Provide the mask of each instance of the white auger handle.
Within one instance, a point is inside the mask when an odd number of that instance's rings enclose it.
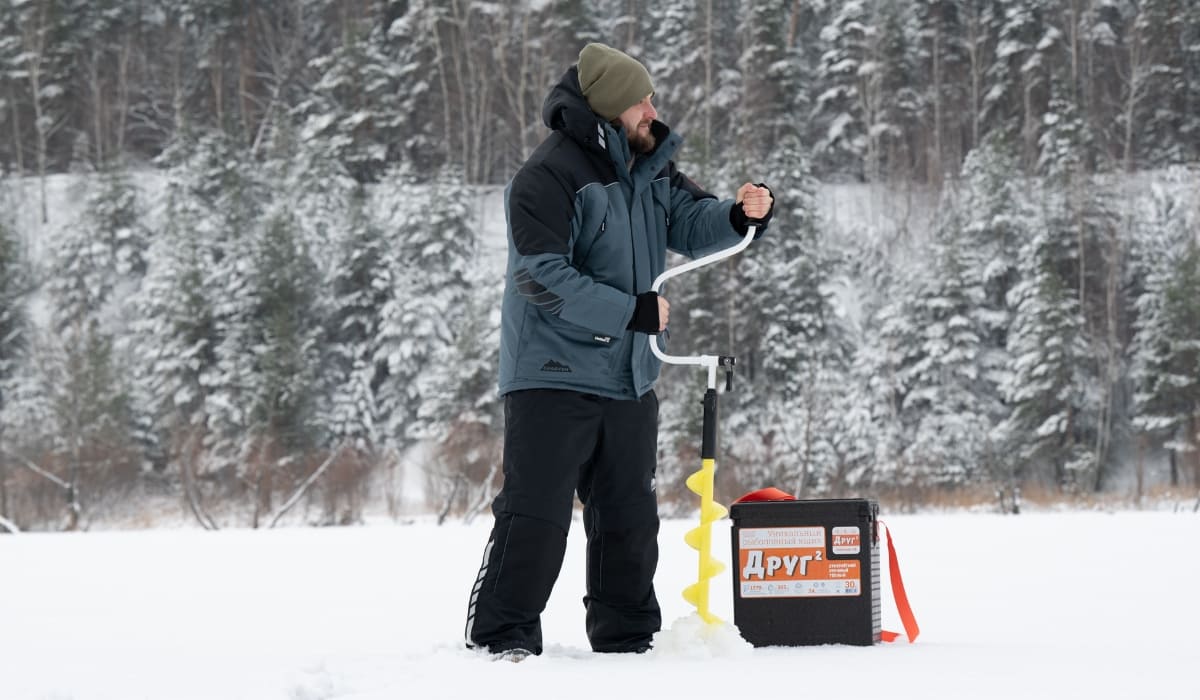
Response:
[[[737,244],[667,270],[660,274],[652,284],[651,291],[658,293],[663,285],[668,279],[698,268],[736,255],[749,246],[756,234],[758,226],[751,224],[742,240]],[[708,367],[714,377],[719,360],[719,355],[700,355],[686,356],[665,354],[659,345],[658,335],[652,335],[650,339],[650,347],[655,356],[665,363],[683,365],[698,365]]]

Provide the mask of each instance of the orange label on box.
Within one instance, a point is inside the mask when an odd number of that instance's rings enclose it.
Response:
[[[858,526],[848,527],[843,526],[832,528],[831,536],[832,536],[831,548],[833,553],[837,555],[853,555],[861,553],[861,535]]]
[[[741,530],[739,538],[739,587],[742,598],[854,596],[861,595],[861,568],[858,560],[829,560],[826,554],[823,528],[772,528]],[[819,546],[793,546],[800,542],[810,545],[816,542],[814,530],[820,533]],[[844,547],[850,547],[850,533],[844,533]],[[760,545],[747,547],[747,543]]]

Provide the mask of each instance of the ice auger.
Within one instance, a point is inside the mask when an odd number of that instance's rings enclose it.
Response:
[[[726,390],[731,389],[734,357],[717,355],[676,356],[665,354],[659,346],[657,337],[652,337],[650,345],[652,351],[664,364],[697,365],[707,369],[708,386],[703,399],[703,422],[700,470],[690,475],[686,481],[688,488],[700,497],[700,525],[685,534],[685,542],[699,552],[698,569],[698,580],[683,590],[683,598],[694,606],[702,619],[708,624],[716,624],[722,621],[709,611],[709,580],[720,574],[726,567],[711,555],[712,524],[728,515],[727,509],[713,500],[714,480],[716,465],[718,409],[716,385],[718,369],[725,369]],[[746,248],[755,237],[757,226],[751,225],[744,237],[737,245],[697,259],[665,271],[653,282],[652,291],[657,293],[668,279],[703,266],[734,256]]]

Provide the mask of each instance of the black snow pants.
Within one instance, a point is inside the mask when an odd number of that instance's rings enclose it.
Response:
[[[540,618],[561,568],[576,493],[584,506],[583,518],[587,542],[586,629],[592,649],[601,652],[643,651],[661,626],[661,613],[652,582],[658,561],[658,519],[655,482],[658,400],[652,391],[635,400],[615,400],[572,391],[538,389],[513,392],[505,396],[504,486],[492,504],[495,521],[469,601],[466,635],[468,645],[498,652],[518,647],[540,654],[543,647]]]

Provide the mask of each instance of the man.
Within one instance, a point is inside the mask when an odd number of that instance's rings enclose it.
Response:
[[[651,78],[643,65],[619,50],[589,43],[545,100],[542,117],[552,132],[515,175],[505,194],[510,249],[502,310],[499,389],[505,400],[504,485],[493,504],[495,522],[470,599],[466,629],[467,645],[515,660],[543,651],[540,618],[561,567],[576,492],[581,500],[587,541],[586,630],[593,650],[600,652],[644,652],[662,623],[653,583],[657,562],[658,519],[655,486],[658,402],[653,389],[661,365],[649,348],[649,336],[666,330],[670,304],[648,289],[664,268],[667,248],[695,257],[737,244],[752,219],[765,226],[774,202],[767,187],[743,184],[734,200],[718,201],[677,170],[671,159],[681,139],[656,119]]]

